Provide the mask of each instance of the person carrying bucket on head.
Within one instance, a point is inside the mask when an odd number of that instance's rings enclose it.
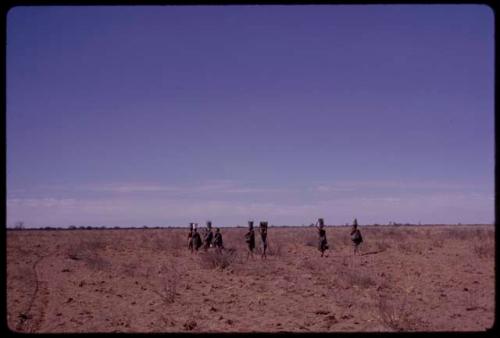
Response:
[[[262,252],[261,259],[263,259],[267,258],[266,252],[268,244],[267,242],[267,238],[268,222],[260,222],[260,231],[262,247]]]
[[[216,231],[214,236],[214,240],[213,242],[216,252],[220,253],[224,248],[223,246],[223,242],[222,235],[219,228],[216,228]]]
[[[319,240],[318,245],[318,249],[321,253],[321,257],[325,256],[324,255],[324,252],[329,248],[326,237],[326,231],[324,227],[324,222],[323,218],[319,218],[317,222],[316,221],[316,225],[318,228]]]
[[[190,223],[190,229],[188,235],[188,250],[193,251],[193,231],[194,223]]]
[[[200,235],[197,230],[197,223],[195,223],[195,225],[193,235],[193,246],[195,251],[198,251],[202,244],[202,240]]]
[[[248,224],[248,231],[245,235],[245,240],[247,244],[248,248],[248,249],[247,260],[251,255],[253,259],[253,251],[255,248],[255,235],[253,227],[253,221],[249,221]]]
[[[213,234],[212,229],[211,221],[207,221],[207,226],[204,238],[204,250],[207,251],[209,247],[212,247]]]
[[[355,218],[353,223],[351,232],[350,232],[352,243],[353,241],[354,249],[354,254],[358,253],[359,247],[359,246],[363,241],[363,239],[360,231],[358,228],[358,223],[356,218]]]

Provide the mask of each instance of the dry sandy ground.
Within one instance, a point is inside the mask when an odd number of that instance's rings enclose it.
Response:
[[[225,247],[235,249],[234,253],[216,256],[213,250],[191,254],[186,248],[187,230],[172,229],[7,231],[7,299],[8,325],[13,331],[30,332],[273,332],[281,331],[308,332],[335,331],[481,331],[490,328],[494,322],[494,226],[379,227],[360,227],[364,238],[360,255],[353,256],[347,227],[327,227],[327,236],[330,246],[327,257],[321,258],[316,247],[317,231],[313,228],[269,228],[269,257],[263,262],[258,255],[247,260],[244,244],[244,228],[222,229]],[[226,268],[216,267],[216,263],[227,264]]]

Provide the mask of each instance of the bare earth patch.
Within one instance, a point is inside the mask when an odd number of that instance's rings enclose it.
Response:
[[[187,230],[172,229],[68,230],[41,230],[7,231],[7,299],[8,325],[12,330],[23,332],[273,332],[448,331],[482,331],[492,327],[494,320],[494,263],[495,247],[493,226],[380,227],[361,227],[364,240],[359,255],[353,256],[347,227],[326,228],[330,248],[322,259],[316,247],[317,241],[315,228],[269,228],[269,246],[267,260],[261,260],[257,249],[253,259],[247,259],[243,228],[221,229],[228,250],[218,256],[213,249],[192,254],[186,248]]]

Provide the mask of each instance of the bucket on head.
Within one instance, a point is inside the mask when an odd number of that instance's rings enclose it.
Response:
[[[319,226],[324,226],[324,219],[323,218],[319,218],[318,220]]]
[[[253,223],[255,222],[251,221],[248,221],[248,226],[249,228],[253,228]]]
[[[212,222],[211,221],[207,221],[206,224],[207,228],[210,229],[211,229],[212,225]]]
[[[267,221],[264,221],[260,222],[260,227],[265,228],[269,227],[268,226],[268,222]]]

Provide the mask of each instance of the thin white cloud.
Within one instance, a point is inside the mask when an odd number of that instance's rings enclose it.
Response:
[[[122,183],[120,184],[106,184],[96,185],[98,184],[91,185],[87,185],[80,187],[80,190],[84,190],[102,192],[126,193],[139,192],[147,192],[170,191],[178,191],[178,187],[166,186],[157,184],[139,183]]]
[[[453,182],[447,182],[431,180],[423,180],[419,181],[411,180],[360,180],[358,181],[350,180],[340,181],[330,183],[324,183],[318,184],[310,190],[321,193],[332,193],[353,192],[374,191],[382,189],[404,191],[428,190],[445,192],[446,191],[451,191],[455,192],[460,191],[472,191],[489,187],[480,186],[469,183]]]
[[[76,205],[76,200],[72,198],[58,198],[47,197],[43,198],[11,198],[7,200],[7,207],[17,207],[22,206],[38,208],[71,207]]]
[[[212,180],[196,185],[167,185],[152,183],[129,183],[97,184],[82,186],[78,189],[82,190],[98,192],[121,193],[125,194],[149,192],[159,192],[181,194],[189,194],[212,193],[216,194],[233,193],[241,194],[250,193],[261,193],[284,192],[288,191],[291,189],[260,187],[253,187],[245,186],[230,180]]]
[[[346,197],[342,196],[328,199],[322,199],[305,203],[289,202],[282,200],[273,202],[245,201],[230,199],[212,199],[140,198],[120,195],[103,199],[68,199],[46,198],[8,199],[7,204],[7,225],[22,220],[28,225],[39,226],[51,225],[66,226],[70,224],[124,226],[148,224],[149,225],[181,225],[193,221],[201,222],[210,219],[220,225],[244,224],[249,219],[267,220],[274,224],[308,224],[319,217],[324,217],[328,224],[343,224],[351,221],[356,217],[362,224],[373,223],[386,223],[390,221],[418,223],[488,223],[494,220],[494,205],[491,194],[449,193],[436,193],[434,194],[415,194],[404,197],[385,196],[373,197]]]
[[[344,192],[348,192],[355,191],[356,189],[352,187],[344,187],[332,185],[328,185],[322,184],[324,185],[319,185],[311,189],[312,191],[322,193],[335,193],[340,192],[340,193]]]

